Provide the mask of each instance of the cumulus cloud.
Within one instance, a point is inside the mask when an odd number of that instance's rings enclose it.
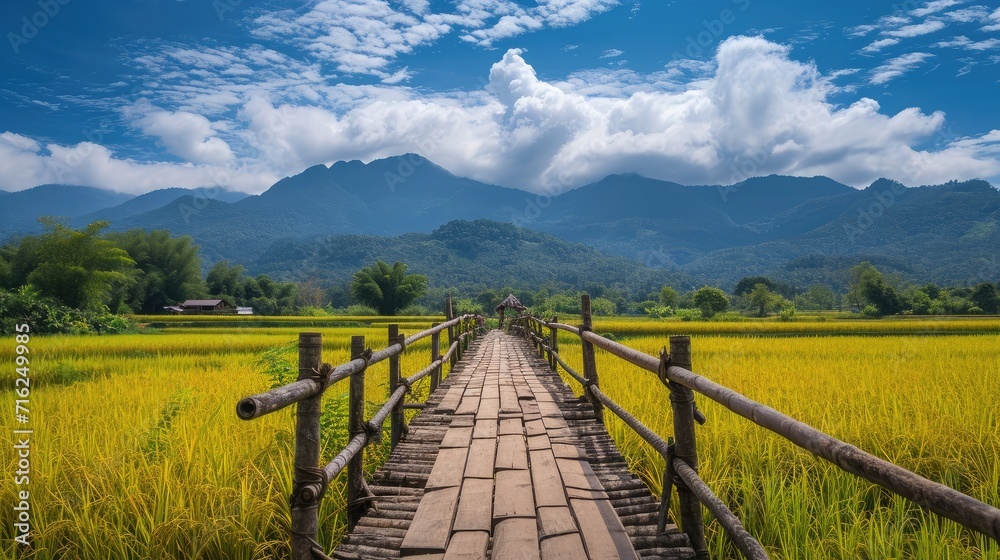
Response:
[[[226,142],[215,136],[216,133],[211,122],[205,116],[183,111],[172,112],[159,110],[153,110],[138,120],[137,124],[146,135],[157,137],[169,152],[195,164],[225,164],[233,159],[234,155]]]
[[[924,61],[934,56],[928,53],[916,52],[902,55],[889,60],[871,71],[870,83],[876,85],[881,85],[904,75],[920,66]]]
[[[372,86],[364,90],[317,91],[317,102],[249,91],[225,125],[202,122],[183,138],[207,139],[206,130],[222,133],[238,157],[226,165],[212,164],[143,163],[115,158],[107,149],[97,145],[43,146],[29,138],[9,133],[0,136],[0,187],[17,188],[47,182],[73,182],[135,192],[163,186],[213,186],[216,174],[224,174],[232,187],[256,193],[275,180],[315,164],[347,159],[368,160],[415,151],[457,174],[492,183],[540,192],[561,192],[615,173],[632,172],[687,184],[730,184],[749,177],[774,173],[806,176],[823,175],[860,187],[883,175],[911,184],[931,184],[953,179],[1000,177],[997,132],[952,141],[945,136],[945,114],[911,108],[889,115],[871,98],[859,98],[844,106],[832,102],[850,91],[833,85],[835,74],[823,75],[812,62],[797,61],[788,47],[757,37],[731,37],[720,44],[715,56],[693,76],[669,69],[652,76],[625,70],[581,72],[555,83],[540,78],[521,50],[510,49],[490,68],[488,85],[481,90],[429,94],[399,86]],[[893,60],[870,76],[875,83],[884,83],[914,69],[931,55],[913,52]],[[88,156],[57,178],[52,168],[78,150],[89,150]]]
[[[3,178],[0,187],[10,190],[19,190],[47,183],[68,184],[90,186],[134,194],[138,194],[165,187],[221,187],[248,192],[260,192],[279,178],[263,166],[255,165],[251,166],[193,165],[189,163],[142,162],[114,157],[109,148],[90,142],[83,142],[70,146],[50,144],[43,147],[33,140],[17,134],[6,132],[0,135],[0,174]]]

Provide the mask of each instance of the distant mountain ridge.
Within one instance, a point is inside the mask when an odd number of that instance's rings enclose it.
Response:
[[[90,208],[73,216],[80,224],[90,219],[111,219],[113,229],[162,228],[194,237],[209,262],[227,258],[256,270],[275,272],[274,247],[296,247],[338,235],[341,252],[358,253],[360,246],[372,246],[371,236],[393,237],[411,233],[429,234],[448,222],[483,220],[514,224],[572,242],[587,244],[607,254],[626,257],[641,267],[676,271],[712,283],[730,285],[746,274],[768,274],[798,282],[829,281],[854,259],[880,260],[893,270],[920,280],[960,282],[977,275],[994,280],[1000,277],[1000,192],[984,181],[951,182],[943,185],[909,188],[882,178],[861,191],[824,177],[759,176],[731,186],[685,186],[632,174],[613,175],[551,198],[459,177],[417,155],[407,154],[369,162],[342,161],[329,166],[318,165],[278,182],[260,196],[215,200],[166,189],[131,199],[98,200],[99,194],[84,189]],[[34,197],[31,206],[21,202],[21,215],[54,213],[66,207]],[[36,189],[0,197],[0,205],[7,211],[9,200]]]

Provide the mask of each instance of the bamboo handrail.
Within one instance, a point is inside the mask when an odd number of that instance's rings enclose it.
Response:
[[[930,480],[860,449],[693,372],[677,366],[669,366],[666,370],[666,378],[713,400],[726,408],[844,470],[897,494],[939,515],[1000,542],[1000,509],[992,506],[945,485]],[[659,359],[589,331],[529,316],[523,318],[545,326],[578,334],[581,339],[647,371],[658,373],[660,365]]]
[[[428,376],[432,376],[432,385],[438,382],[443,364],[449,362],[454,366],[456,359],[477,333],[478,315],[468,314],[453,318],[449,297],[445,306],[449,320],[408,337],[398,333],[398,324],[389,325],[390,345],[375,352],[364,349],[364,336],[352,336],[351,349],[353,359],[336,367],[321,363],[321,337],[318,333],[300,334],[299,353],[299,380],[240,400],[236,407],[237,416],[248,421],[299,402],[296,429],[296,458],[292,494],[290,501],[292,523],[290,535],[293,560],[304,560],[327,556],[316,545],[318,504],[330,481],[347,468],[348,523],[352,528],[364,513],[365,507],[362,451],[370,443],[379,439],[386,419],[392,417],[393,446],[397,443],[397,434],[404,427],[403,402],[413,384]],[[343,379],[350,379],[349,442],[329,463],[319,469],[314,466],[319,457],[320,419],[319,399],[326,388]],[[364,422],[364,374],[368,366],[390,358],[390,383],[393,389],[391,395],[370,421]],[[411,376],[400,380],[398,357],[412,344],[428,336],[432,337],[430,364]],[[450,348],[440,357],[440,332],[449,332]]]

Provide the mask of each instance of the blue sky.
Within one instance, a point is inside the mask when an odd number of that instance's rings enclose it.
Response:
[[[5,41],[0,47],[0,189],[18,190],[53,181],[137,193],[170,186],[225,188],[255,193],[311,165],[346,159],[369,160],[417,151],[460,176],[540,192],[561,192],[614,173],[631,172],[687,184],[729,184],[757,174],[824,175],[861,188],[882,175],[913,185],[979,177],[1000,184],[1000,5],[997,1],[797,2],[753,0],[322,0],[309,3],[242,0],[110,0],[11,0],[0,6]]]

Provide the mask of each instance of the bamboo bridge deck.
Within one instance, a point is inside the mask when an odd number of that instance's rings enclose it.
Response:
[[[424,410],[411,421],[406,435],[371,481],[371,507],[333,554],[334,559],[410,558],[455,560],[462,559],[573,560],[592,559],[679,559],[695,557],[686,536],[671,524],[663,535],[656,533],[659,502],[651,496],[644,483],[628,471],[627,466],[590,404],[577,398],[524,340],[496,330],[474,342],[452,373],[430,397]]]

